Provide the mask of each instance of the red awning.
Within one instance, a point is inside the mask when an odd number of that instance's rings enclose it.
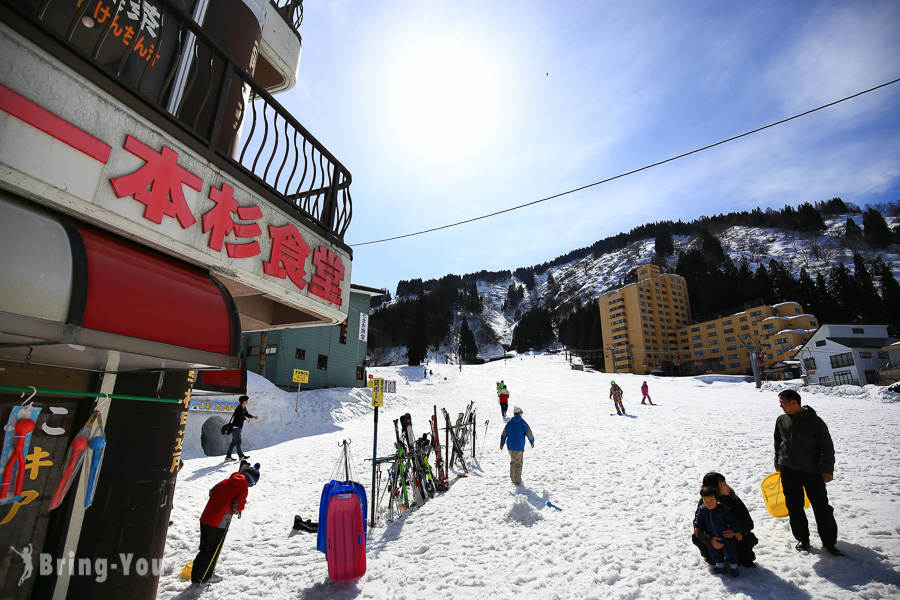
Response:
[[[235,368],[240,365],[240,325],[236,307],[227,289],[207,272],[138,245],[114,235],[43,210],[31,204],[0,195],[0,255],[16,268],[0,270],[0,289],[9,290],[0,296],[0,359],[104,371],[156,369]],[[54,252],[33,252],[35,248],[52,248]]]

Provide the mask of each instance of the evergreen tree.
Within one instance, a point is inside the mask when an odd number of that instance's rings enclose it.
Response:
[[[855,301],[856,286],[849,270],[844,264],[839,262],[832,266],[829,273],[828,292],[834,302],[839,322],[846,322],[857,323],[861,321]]]
[[[882,302],[874,283],[863,258],[860,254],[854,253],[854,272],[853,279],[855,286],[855,305],[860,322],[878,322],[882,315]]]
[[[816,295],[815,283],[804,268],[801,269],[797,282],[797,296],[796,301],[800,303],[806,312],[814,315],[818,317],[820,313],[820,302]]]
[[[426,357],[429,343],[429,322],[428,299],[424,292],[420,292],[406,318],[406,336],[407,358],[409,366],[419,366]]]
[[[460,343],[458,351],[462,361],[468,363],[473,362],[476,358],[478,350],[474,334],[470,328],[467,319],[464,319],[460,329]]]
[[[814,232],[824,231],[827,227],[819,211],[808,202],[801,205],[798,209],[798,229],[805,232],[809,231]]]
[[[882,308],[883,310],[881,322],[887,323],[893,336],[900,337],[900,309],[900,285],[895,278],[889,265],[881,260],[877,270],[877,275],[880,279],[881,285]]]
[[[512,339],[512,346],[519,352],[525,352],[532,348],[537,349],[546,347],[552,341],[554,337],[550,312],[543,308],[536,308],[525,313],[514,329]]]
[[[673,237],[671,231],[666,230],[656,234],[654,250],[655,249],[656,256],[663,257],[673,256],[675,249]]]
[[[760,265],[757,270],[754,279],[755,291],[765,304],[771,304],[775,303],[775,295],[773,283],[765,266],[766,265]]]
[[[773,296],[776,302],[791,301],[797,301],[798,292],[797,283],[784,265],[778,260],[770,259],[768,273],[773,285]]]
[[[845,240],[860,240],[863,236],[863,232],[861,228],[855,222],[852,217],[848,217],[847,220],[844,235]]]
[[[878,248],[886,248],[892,241],[893,237],[893,233],[880,212],[874,208],[870,208],[865,211],[862,218],[863,228],[863,235],[866,242],[871,245]]]

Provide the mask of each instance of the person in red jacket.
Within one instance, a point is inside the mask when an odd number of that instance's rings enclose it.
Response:
[[[216,565],[232,516],[242,512],[246,504],[248,489],[259,481],[259,463],[251,467],[242,462],[241,469],[216,485],[210,491],[210,497],[200,518],[200,547],[191,570],[191,579],[194,584],[200,584],[204,582],[217,581],[222,578],[213,575]]]

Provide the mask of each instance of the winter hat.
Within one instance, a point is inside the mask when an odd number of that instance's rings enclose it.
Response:
[[[615,381],[611,381],[611,383],[610,381],[611,385],[615,385]]]
[[[517,406],[515,407],[514,408],[514,415],[517,414],[523,414],[523,410],[519,407]]]
[[[247,467],[241,472],[248,482],[250,486],[254,486],[258,482],[260,475],[259,468],[259,463],[257,463],[255,468],[253,467]]]

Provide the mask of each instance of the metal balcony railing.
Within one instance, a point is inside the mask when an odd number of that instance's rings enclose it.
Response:
[[[66,47],[95,71],[130,91],[138,101],[133,104],[145,115],[148,108],[189,134],[226,165],[233,166],[277,196],[276,202],[342,240],[352,218],[352,201],[349,189],[352,179],[350,172],[249,74],[249,65],[242,65],[222,45],[232,43],[232,36],[209,31],[196,24],[194,17],[173,0],[86,0],[80,4],[66,0],[0,0],[3,12],[23,20],[40,34]],[[302,1],[285,0],[277,5],[283,16],[289,14],[297,26],[302,18]]]
[[[270,0],[270,4],[276,7],[277,11],[292,28],[299,39],[301,37],[299,31],[303,18],[303,0]]]

